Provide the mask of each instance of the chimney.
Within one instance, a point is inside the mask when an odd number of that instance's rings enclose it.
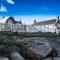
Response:
[[[34,23],[36,23],[36,20],[34,20]]]
[[[1,17],[4,19],[5,17],[6,16]]]
[[[21,25],[22,23],[20,18],[20,20]]]
[[[57,20],[59,21],[59,16],[57,16]]]

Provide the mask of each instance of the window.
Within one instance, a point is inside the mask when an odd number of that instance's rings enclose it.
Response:
[[[44,28],[44,26],[41,27]]]
[[[49,28],[54,28],[54,26],[53,25],[49,25]]]

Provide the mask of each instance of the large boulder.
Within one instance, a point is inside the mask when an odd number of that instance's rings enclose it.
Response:
[[[35,40],[34,42],[35,43],[31,45],[33,46],[28,47],[27,52],[28,59],[29,58],[32,60],[33,59],[38,60],[42,59],[46,57],[52,52],[52,48],[50,47],[48,41],[46,45],[46,41],[43,41],[45,42]]]
[[[43,57],[44,58],[45,57],[52,52],[52,48],[45,46],[40,46],[42,45],[38,46],[29,47],[27,51],[28,56],[32,58],[37,58],[41,59]]]

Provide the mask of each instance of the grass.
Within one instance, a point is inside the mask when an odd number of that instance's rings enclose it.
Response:
[[[60,36],[60,34],[53,33],[47,32],[41,33],[43,32],[18,32],[20,33],[16,32],[0,32],[0,36],[2,34],[3,35],[14,36],[18,36],[19,38],[32,37],[56,37]]]

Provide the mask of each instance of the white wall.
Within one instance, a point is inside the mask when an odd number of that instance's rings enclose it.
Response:
[[[38,29],[35,27],[30,25],[26,25],[26,32],[38,32]]]
[[[0,24],[0,31],[5,31],[5,24]]]
[[[49,24],[51,25],[47,25],[35,26],[38,30],[38,31],[45,32],[55,32],[56,26],[53,24]]]
[[[20,24],[13,24],[13,32],[25,32],[25,28],[24,25]]]

